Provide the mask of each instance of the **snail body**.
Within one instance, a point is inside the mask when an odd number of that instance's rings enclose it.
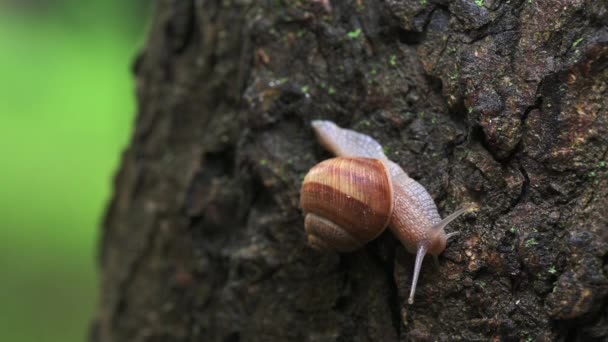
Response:
[[[321,145],[337,157],[322,162],[313,167],[305,177],[301,192],[300,205],[305,213],[305,227],[309,244],[314,248],[324,250],[351,251],[374,239],[388,227],[410,253],[416,254],[416,259],[411,289],[408,303],[412,304],[417,282],[423,260],[426,253],[437,257],[446,247],[448,238],[457,233],[445,234],[444,227],[467,210],[463,208],[456,211],[442,220],[433,199],[423,186],[407,175],[400,166],[388,159],[379,143],[367,135],[339,127],[331,121],[312,121],[312,127]]]

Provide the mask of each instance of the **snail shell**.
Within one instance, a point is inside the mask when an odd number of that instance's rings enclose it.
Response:
[[[349,158],[343,157],[330,159],[322,162],[313,167],[306,176],[303,183],[300,200],[301,207],[305,212],[305,227],[310,245],[318,249],[332,249],[340,251],[351,251],[376,238],[387,226],[390,221],[393,209],[393,187],[386,164],[380,160],[367,158]]]

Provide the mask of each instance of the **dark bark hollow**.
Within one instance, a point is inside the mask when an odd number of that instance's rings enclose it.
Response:
[[[584,341],[608,339],[608,165],[608,3],[604,1],[505,0],[331,1],[325,7],[322,1],[263,1],[159,0],[147,45],[134,65],[139,105],[135,130],[116,179],[115,192],[103,226],[100,261],[102,279],[100,306],[91,334],[91,341],[234,341],[561,340]],[[307,247],[298,200],[301,181],[309,168],[328,156],[315,141],[308,123],[322,117],[373,136],[385,146],[387,155],[429,190],[444,216],[465,202],[479,202],[481,210],[452,223],[449,230],[461,231],[439,259],[439,268],[424,265],[414,306],[406,305],[414,258],[388,233],[350,254],[318,253]]]

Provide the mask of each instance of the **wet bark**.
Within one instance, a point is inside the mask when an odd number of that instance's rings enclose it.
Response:
[[[264,1],[160,0],[146,45],[134,65],[139,106],[133,137],[115,181],[115,192],[105,220],[100,251],[101,301],[92,332],[92,341],[310,341],[543,340],[587,341],[608,339],[608,140],[608,1],[509,0],[331,1]],[[315,141],[308,123],[320,117],[373,136],[385,146],[387,155],[429,190],[444,216],[466,202],[479,203],[480,210],[450,224],[450,229],[462,232],[441,255],[437,269],[428,260],[424,265],[414,306],[406,303],[414,259],[388,232],[362,249],[349,254],[317,253],[306,246],[298,195],[303,176],[312,165],[329,156]]]

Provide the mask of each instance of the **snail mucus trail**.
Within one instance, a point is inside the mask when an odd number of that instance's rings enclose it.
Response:
[[[312,168],[303,181],[300,198],[300,205],[304,212],[307,237],[310,246],[320,250],[335,250],[341,252],[351,251],[361,247],[381,234],[387,226],[405,247],[407,251],[416,255],[414,271],[408,303],[413,303],[417,283],[423,259],[427,253],[436,257],[443,252],[449,238],[457,233],[446,234],[444,230],[448,224],[462,214],[470,210],[471,206],[464,207],[441,219],[433,199],[423,186],[408,176],[401,167],[387,158],[381,145],[370,136],[340,127],[330,121],[317,120],[312,122],[312,126],[319,142],[322,146],[337,157],[323,161]]]

